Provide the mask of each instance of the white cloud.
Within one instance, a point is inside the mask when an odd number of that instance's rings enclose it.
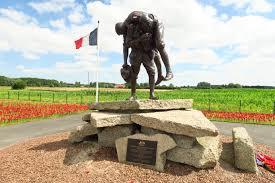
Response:
[[[238,83],[245,85],[274,85],[275,82],[274,71],[275,60],[270,58],[266,58],[250,56],[236,59],[235,58],[232,62],[223,64],[215,67],[211,67],[211,69],[205,70],[192,70],[180,72],[175,74],[175,77],[183,79],[176,81],[176,84],[181,85],[192,85],[196,84],[201,81],[206,81],[212,84]]]
[[[173,64],[182,63],[196,64],[205,65],[210,65],[221,64],[222,62],[222,61],[213,50],[209,49],[192,49],[190,50],[185,50],[179,53],[172,55],[173,56],[172,59],[174,61]]]
[[[268,12],[272,12],[272,10],[274,7],[274,5],[270,3],[269,3],[265,0],[254,0],[248,7],[246,11],[249,13],[256,13],[258,12],[263,13]]]
[[[41,56],[39,55],[56,53],[59,54],[66,54],[70,55],[75,53],[74,40],[82,36],[80,32],[71,30],[65,27],[64,20],[62,19],[53,21],[49,21],[51,25],[62,30],[54,31],[49,28],[40,26],[34,18],[30,17],[22,12],[12,9],[0,9],[0,40],[1,38],[0,47],[0,51],[7,51],[12,50],[21,53],[25,58],[32,59],[37,59]],[[85,25],[82,26],[85,27]]]
[[[59,29],[65,30],[66,28],[65,24],[65,20],[63,19],[59,19],[55,20],[52,20],[49,22],[52,27]]]
[[[245,8],[247,13],[264,13],[271,12],[274,7],[274,4],[271,3],[266,0],[220,0],[221,5],[224,6],[233,6],[238,9],[243,8]]]
[[[79,6],[76,6],[68,16],[68,20],[69,19],[71,23],[78,24],[82,23],[85,17],[84,18],[83,7],[81,5],[77,5]]]
[[[51,12],[55,13],[60,12],[67,8],[73,8],[75,5],[74,0],[46,0],[48,1],[36,2],[30,2],[29,5],[30,6],[34,9],[39,13],[41,14],[44,13],[51,13]]]
[[[37,23],[36,19],[27,15],[22,12],[16,11],[17,10],[10,8],[6,8],[8,9],[1,8],[0,10],[0,14],[1,16],[6,18],[18,24],[36,23]]]

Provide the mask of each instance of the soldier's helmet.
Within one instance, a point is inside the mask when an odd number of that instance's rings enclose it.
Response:
[[[132,71],[132,70],[131,66],[127,65],[125,66],[123,66],[120,71],[121,73],[122,78],[128,83],[131,81]]]
[[[119,35],[121,35],[126,34],[127,30],[127,29],[124,23],[122,22],[118,22],[120,23],[116,23],[115,28],[116,33]]]

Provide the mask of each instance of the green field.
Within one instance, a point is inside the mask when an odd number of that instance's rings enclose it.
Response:
[[[205,110],[228,111],[240,112],[274,113],[275,93],[275,89],[179,89],[177,90],[156,91],[156,95],[161,99],[194,99],[194,109]],[[76,88],[68,90],[46,88],[31,88],[24,90],[14,91],[16,90],[11,90],[7,87],[0,87],[0,99],[6,99],[28,101],[63,103],[89,103],[95,101],[95,89],[87,89],[81,90]],[[129,96],[130,92],[128,89],[100,89],[100,101],[110,101],[125,100]],[[138,99],[144,99],[148,98],[149,91],[145,90],[138,90]]]

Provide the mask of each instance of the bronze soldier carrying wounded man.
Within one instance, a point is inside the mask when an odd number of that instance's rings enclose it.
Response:
[[[118,35],[123,35],[124,42],[123,46],[124,62],[123,68],[121,71],[122,76],[127,82],[131,82],[131,98],[132,100],[136,99],[136,82],[138,74],[140,70],[141,63],[143,64],[146,70],[149,77],[150,95],[150,99],[157,99],[154,95],[154,91],[155,85],[159,84],[163,80],[167,81],[173,78],[168,56],[165,49],[165,45],[163,39],[163,26],[154,15],[145,13],[140,11],[133,11],[124,22],[117,23],[115,28]],[[162,75],[160,59],[161,58],[165,66],[166,70],[166,75],[165,79]],[[158,73],[158,78],[155,84],[155,69],[154,62],[157,67]],[[130,60],[131,68],[127,63],[128,55],[128,51],[131,47],[131,52],[129,56]]]

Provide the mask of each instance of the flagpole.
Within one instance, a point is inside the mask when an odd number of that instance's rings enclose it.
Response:
[[[98,20],[97,35],[97,65],[96,70],[97,68],[96,73],[96,103],[100,102],[99,101],[99,88],[98,84],[99,86],[98,82],[99,78],[99,72],[98,74],[99,70],[99,22]]]

